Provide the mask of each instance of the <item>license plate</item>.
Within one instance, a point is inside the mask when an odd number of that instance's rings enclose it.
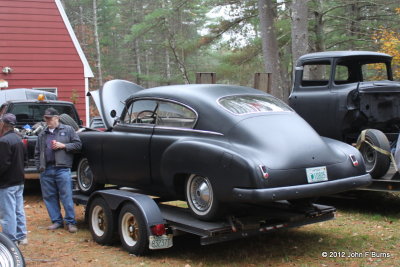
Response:
[[[172,247],[173,243],[173,235],[171,234],[167,235],[157,236],[150,236],[149,239],[149,248],[152,249],[161,249],[168,248]]]
[[[314,183],[318,182],[327,181],[328,179],[327,171],[326,166],[320,166],[322,167],[307,168],[306,170],[308,183]]]

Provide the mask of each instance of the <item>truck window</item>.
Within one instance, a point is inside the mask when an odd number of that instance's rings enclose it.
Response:
[[[337,84],[344,84],[352,82],[350,81],[349,80],[350,75],[349,72],[349,67],[345,65],[336,65],[335,72],[335,76],[334,83]]]
[[[320,62],[316,63],[306,64],[303,67],[303,74],[301,84],[303,86],[327,86],[329,83],[331,68],[330,62]]]
[[[387,70],[386,64],[384,63],[371,63],[367,64],[363,64],[362,67],[362,71],[363,81],[378,81],[389,80]]]
[[[37,104],[21,103],[13,104],[11,110],[8,112],[15,114],[18,124],[34,124],[38,122],[43,121],[43,116],[44,112],[47,108],[52,107],[56,109],[60,114],[68,114],[76,123],[80,124],[78,119],[74,111],[73,106],[67,105],[60,105],[42,104],[44,103]]]

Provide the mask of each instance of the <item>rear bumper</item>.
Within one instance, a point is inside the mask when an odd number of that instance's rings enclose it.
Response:
[[[25,175],[25,179],[38,179],[40,178],[40,174],[37,169],[36,167],[26,167],[24,170]]]
[[[333,194],[350,190],[360,187],[369,185],[372,181],[369,173],[364,175],[351,177],[347,178],[324,182],[317,183],[283,187],[260,189],[250,189],[234,188],[233,191],[234,198],[241,201],[255,203],[276,201],[281,200],[285,200],[305,198],[315,197]]]

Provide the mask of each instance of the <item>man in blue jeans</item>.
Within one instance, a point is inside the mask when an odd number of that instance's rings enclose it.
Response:
[[[0,220],[3,233],[9,237],[13,241],[17,244],[21,244],[25,245],[28,243],[27,238],[26,222],[24,210],[23,196],[24,182],[24,166],[26,155],[26,151],[20,136],[14,132],[14,127],[16,124],[16,118],[14,114],[6,113],[0,119],[0,203]]]
[[[73,199],[72,198],[72,188],[71,169],[73,161],[73,153],[80,151],[82,145],[78,136],[72,127],[63,124],[59,122],[59,114],[57,110],[53,108],[49,108],[45,110],[44,116],[47,126],[39,135],[35,150],[35,159],[37,168],[41,174],[40,179],[42,194],[52,224],[46,229],[53,230],[63,227],[64,221],[69,232],[73,233],[77,232]],[[60,200],[64,208],[65,213],[64,220],[61,214]]]

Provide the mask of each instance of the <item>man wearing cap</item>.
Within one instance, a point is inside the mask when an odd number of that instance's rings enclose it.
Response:
[[[6,113],[0,119],[0,204],[0,221],[3,233],[16,243],[25,245],[28,243],[27,238],[26,222],[23,199],[24,181],[24,165],[26,157],[26,151],[20,136],[14,132],[14,127],[16,124],[16,118],[14,114]]]
[[[49,108],[45,110],[44,116],[47,126],[39,135],[35,150],[35,159],[37,168],[41,174],[40,179],[42,194],[52,224],[46,229],[53,230],[63,227],[64,222],[69,232],[73,233],[77,232],[75,217],[74,205],[72,197],[72,190],[71,169],[73,161],[73,153],[80,151],[82,145],[78,136],[72,127],[60,123],[59,118],[59,114],[57,110],[53,108]],[[61,213],[60,200],[64,208],[65,214],[63,219]]]

